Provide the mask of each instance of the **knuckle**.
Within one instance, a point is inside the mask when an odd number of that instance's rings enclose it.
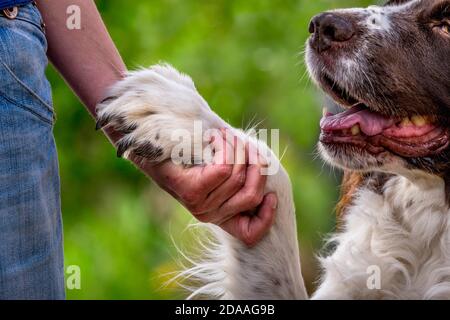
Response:
[[[253,190],[249,192],[246,198],[250,206],[255,207],[259,206],[263,200],[263,195],[260,193],[256,191]]]
[[[237,187],[241,187],[244,186],[246,179],[245,172],[241,172],[232,176],[232,184]]]
[[[227,178],[231,176],[232,174],[232,166],[228,165],[219,165],[217,168],[217,175],[221,178]]]

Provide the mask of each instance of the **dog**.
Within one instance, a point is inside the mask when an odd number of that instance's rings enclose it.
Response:
[[[327,257],[318,257],[323,271],[317,291],[312,295],[311,299],[450,299],[450,0],[392,0],[382,6],[328,11],[313,17],[309,27],[311,35],[307,42],[306,59],[311,78],[339,107],[338,113],[325,110],[321,125],[319,148],[324,161],[345,171],[341,199],[338,206],[339,231],[328,240],[335,248]],[[255,247],[249,248],[217,227],[205,224],[214,237],[214,242],[205,248],[204,259],[181,274],[201,282],[189,298],[204,296],[221,299],[309,299],[302,276],[291,182],[281,164],[280,169],[268,177],[266,191],[276,193],[279,200],[275,223],[267,236]],[[124,135],[118,143],[118,154],[127,157],[133,153],[155,162],[167,161],[176,145],[171,136],[174,130],[181,128],[194,135],[193,122],[200,121],[205,129],[228,128],[241,139],[263,146],[270,162],[280,164],[268,147],[243,131],[233,128],[214,113],[197,91],[191,79],[167,65],[158,65],[148,69],[132,72],[111,88],[108,98],[97,107],[99,129],[110,126]]]

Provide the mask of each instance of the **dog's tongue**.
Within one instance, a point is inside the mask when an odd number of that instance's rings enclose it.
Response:
[[[323,131],[336,131],[349,129],[358,124],[365,135],[370,136],[374,136],[380,134],[385,130],[393,126],[395,123],[393,119],[387,118],[379,114],[372,112],[361,106],[356,106],[344,112],[335,115],[327,114],[321,121],[320,126]]]

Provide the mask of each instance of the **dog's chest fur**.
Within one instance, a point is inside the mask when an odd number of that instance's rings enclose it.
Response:
[[[450,211],[445,198],[445,183],[441,178],[419,176],[410,178],[380,175],[365,180],[363,185],[354,194],[351,205],[347,208],[342,227],[344,232],[338,234],[332,239],[337,246],[333,254],[321,260],[325,272],[323,282],[316,294],[316,298],[385,299],[431,299],[448,298],[450,294]],[[379,271],[380,288],[373,288],[374,278],[378,276]]]

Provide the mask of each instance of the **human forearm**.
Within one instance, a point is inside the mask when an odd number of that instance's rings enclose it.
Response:
[[[49,58],[52,63],[65,79],[88,109],[91,114],[95,116],[95,106],[103,99],[106,89],[120,79],[126,70],[125,65],[112,40],[96,8],[94,1],[90,0],[39,0],[38,5],[46,25],[46,34],[49,46],[48,51]],[[67,26],[67,8],[72,5],[80,7],[81,19],[81,29],[70,30]]]

